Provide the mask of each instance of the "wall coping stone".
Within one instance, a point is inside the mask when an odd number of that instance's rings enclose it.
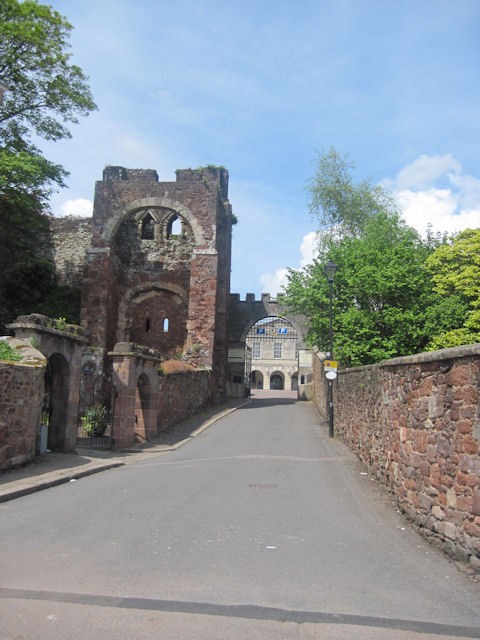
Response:
[[[5,365],[9,366],[22,367],[44,368],[47,364],[47,360],[43,354],[31,345],[28,341],[8,336],[0,337],[0,340],[4,341],[21,356],[21,360],[17,361],[5,360],[0,360],[0,365]]]
[[[405,356],[398,357],[386,360],[373,364],[349,368],[341,369],[340,372],[345,373],[376,368],[392,367],[402,365],[410,365],[419,364],[437,361],[442,361],[454,359],[471,357],[480,355],[480,342],[475,344],[465,345],[444,349]]]
[[[72,340],[79,342],[83,344],[88,344],[88,340],[83,336],[74,334],[70,332],[66,331],[62,331],[48,327],[43,326],[34,322],[16,322],[11,324],[7,325],[7,328],[12,330],[19,329],[33,329],[39,332],[48,334]]]
[[[113,351],[107,353],[108,356],[121,357],[134,357],[157,362],[161,362],[161,355],[157,350],[131,342],[119,342],[114,345]]]

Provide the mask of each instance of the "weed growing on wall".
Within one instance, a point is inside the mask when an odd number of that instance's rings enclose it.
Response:
[[[0,341],[0,360],[3,361],[17,362],[21,360],[20,354],[7,343],[3,341]]]

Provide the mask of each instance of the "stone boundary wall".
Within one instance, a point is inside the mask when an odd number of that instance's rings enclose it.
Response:
[[[212,402],[211,377],[211,370],[197,370],[174,373],[169,373],[160,378],[158,393],[158,432],[163,432],[182,421],[190,417]]]
[[[29,462],[36,456],[37,442],[37,435],[41,419],[44,385],[44,377],[46,362],[45,358],[28,343],[12,338],[3,338],[14,348],[20,351],[23,360],[17,363],[5,361],[0,361],[0,471]],[[25,359],[32,361],[26,364]]]
[[[394,493],[401,510],[420,527],[423,533],[455,558],[468,562],[476,571],[480,570],[480,343],[389,360],[373,365],[340,371],[337,380],[333,382],[335,435],[341,437],[387,488]],[[315,397],[322,415],[326,417],[327,384],[323,376],[323,362],[315,356]]]
[[[117,343],[114,348],[108,355],[112,357],[115,390],[114,399],[114,423],[113,428],[114,448],[123,449],[139,442],[147,442],[183,420],[193,415],[202,408],[214,402],[214,380],[211,369],[201,369],[181,370],[159,374],[159,369],[164,371],[169,363],[162,363],[159,353],[153,349],[132,343]]]

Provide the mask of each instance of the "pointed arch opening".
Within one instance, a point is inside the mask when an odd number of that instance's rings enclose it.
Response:
[[[153,218],[149,212],[143,219],[141,225],[141,240],[153,240],[155,233],[155,226]]]
[[[177,216],[172,216],[169,221],[167,227],[167,238],[169,238],[181,236],[184,231],[183,225],[181,219]]]

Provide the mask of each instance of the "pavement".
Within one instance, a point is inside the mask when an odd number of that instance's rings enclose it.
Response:
[[[32,463],[0,473],[0,503],[55,486],[63,483],[72,482],[85,476],[122,466],[146,454],[158,454],[175,450],[186,444],[223,417],[250,402],[248,398],[236,398],[207,409],[184,421],[145,444],[135,446],[129,449],[118,451],[78,448],[73,453],[49,452],[37,457]]]

